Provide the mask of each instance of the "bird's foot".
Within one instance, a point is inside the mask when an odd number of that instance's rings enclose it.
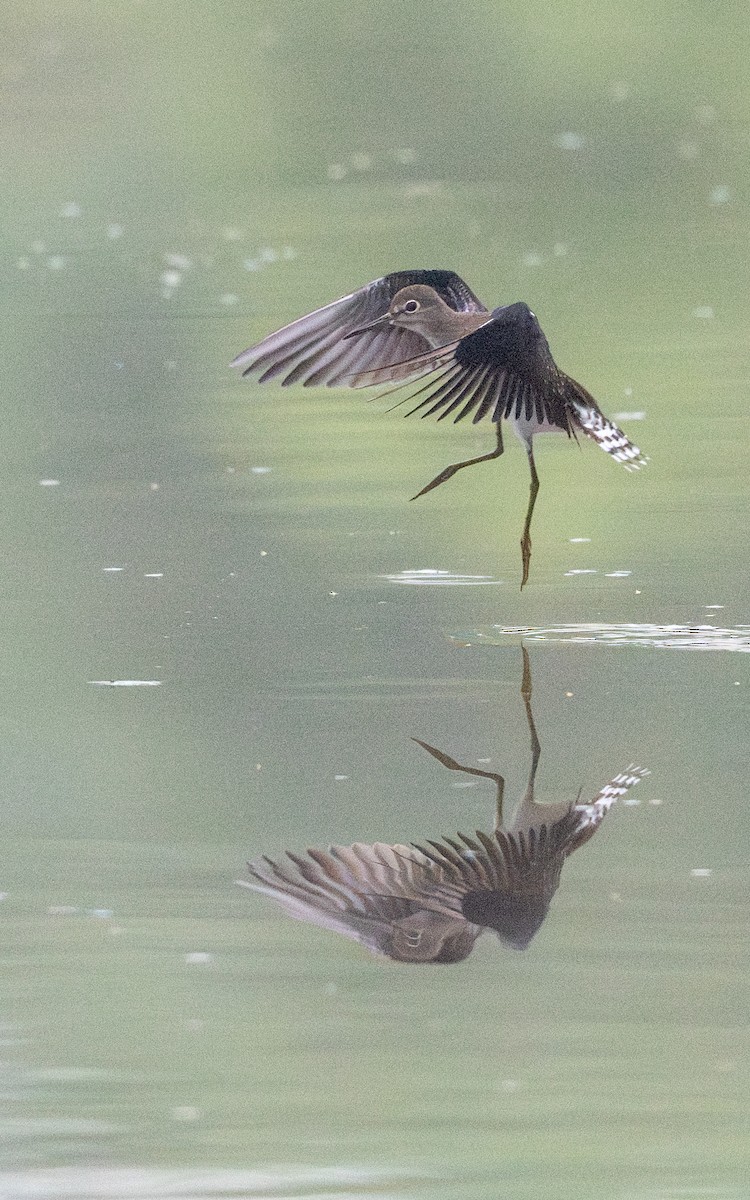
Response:
[[[437,476],[410,499],[415,500],[426,494],[435,488],[448,481],[465,463],[451,465],[440,472]]]

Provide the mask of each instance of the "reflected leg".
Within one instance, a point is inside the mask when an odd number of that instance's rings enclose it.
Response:
[[[522,573],[521,590],[528,581],[531,558],[531,549],[530,528],[535,504],[539,488],[539,481],[535,465],[532,445],[528,444],[527,451],[531,475],[528,507],[521,541],[522,559]]]
[[[532,761],[525,794],[522,803],[534,803],[534,784],[541,751],[541,747],[536,728],[531,707],[531,698],[532,690],[530,660],[526,647],[522,645],[523,665],[523,671],[521,693],[524,703],[531,742]]]
[[[496,829],[502,824],[503,799],[505,782],[503,776],[498,773],[485,771],[481,769],[463,766],[454,759],[438,749],[419,739],[413,737],[414,741],[435,758],[447,769],[488,779],[496,783],[497,791],[496,805],[497,817]]]
[[[492,452],[448,466],[442,471],[429,483],[410,499],[414,500],[424,495],[441,484],[448,481],[455,474],[463,468],[500,457],[504,451],[502,435],[501,424],[499,420],[496,424],[496,447]]]

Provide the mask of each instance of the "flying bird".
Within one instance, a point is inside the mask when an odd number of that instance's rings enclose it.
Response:
[[[588,390],[558,368],[537,318],[525,303],[519,302],[489,311],[461,278],[451,271],[416,270],[389,274],[267,336],[262,342],[238,355],[231,365],[242,369],[243,375],[262,383],[277,379],[283,385],[364,387],[397,385],[397,390],[426,376],[426,382],[397,403],[419,399],[405,415],[452,417],[454,424],[471,415],[473,424],[485,419],[494,424],[496,444],[490,452],[447,466],[411,499],[416,499],[449,480],[461,469],[500,457],[504,450],[501,421],[508,420],[527,451],[530,474],[529,500],[522,535],[522,588],[528,581],[531,559],[531,525],[539,484],[533,449],[534,434],[557,432],[576,439],[582,433],[631,471],[649,461],[621,430],[605,416]]]

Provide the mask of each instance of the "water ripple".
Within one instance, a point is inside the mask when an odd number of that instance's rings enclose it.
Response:
[[[490,576],[453,573],[445,570],[427,568],[421,569],[404,570],[395,574],[387,574],[378,577],[395,583],[428,586],[473,586],[500,585],[501,581]]]
[[[506,627],[498,625],[478,628],[463,635],[451,635],[451,639],[464,645],[471,644],[503,645],[510,640],[529,642],[570,642],[578,644],[598,643],[615,646],[632,645],[657,649],[674,649],[750,653],[750,625],[741,625],[736,628],[720,628],[712,625],[654,624],[624,624],[584,623],[552,625],[544,627]]]
[[[402,1193],[395,1178],[405,1178],[410,1172],[396,1170],[389,1173],[361,1168],[283,1168],[263,1170],[198,1169],[192,1170],[178,1169],[174,1170],[131,1168],[56,1168],[14,1173],[0,1173],[0,1196],[38,1200],[165,1200],[233,1200],[246,1200],[250,1197],[265,1198],[281,1196],[313,1196],[318,1200],[341,1200],[375,1194],[382,1200]],[[386,1193],[381,1189],[395,1185],[398,1191]]]

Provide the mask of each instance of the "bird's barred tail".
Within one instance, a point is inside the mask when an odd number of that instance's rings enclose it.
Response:
[[[580,813],[585,825],[587,819],[594,825],[598,825],[606,813],[618,798],[622,797],[634,786],[651,773],[648,769],[631,764],[627,769],[616,776],[604,786],[590,803],[575,805],[575,811]]]
[[[622,463],[628,471],[636,470],[645,465],[649,460],[630,440],[625,433],[604,415],[588,392],[579,384],[571,380],[572,387],[568,397],[575,425],[594,441],[616,461]]]

